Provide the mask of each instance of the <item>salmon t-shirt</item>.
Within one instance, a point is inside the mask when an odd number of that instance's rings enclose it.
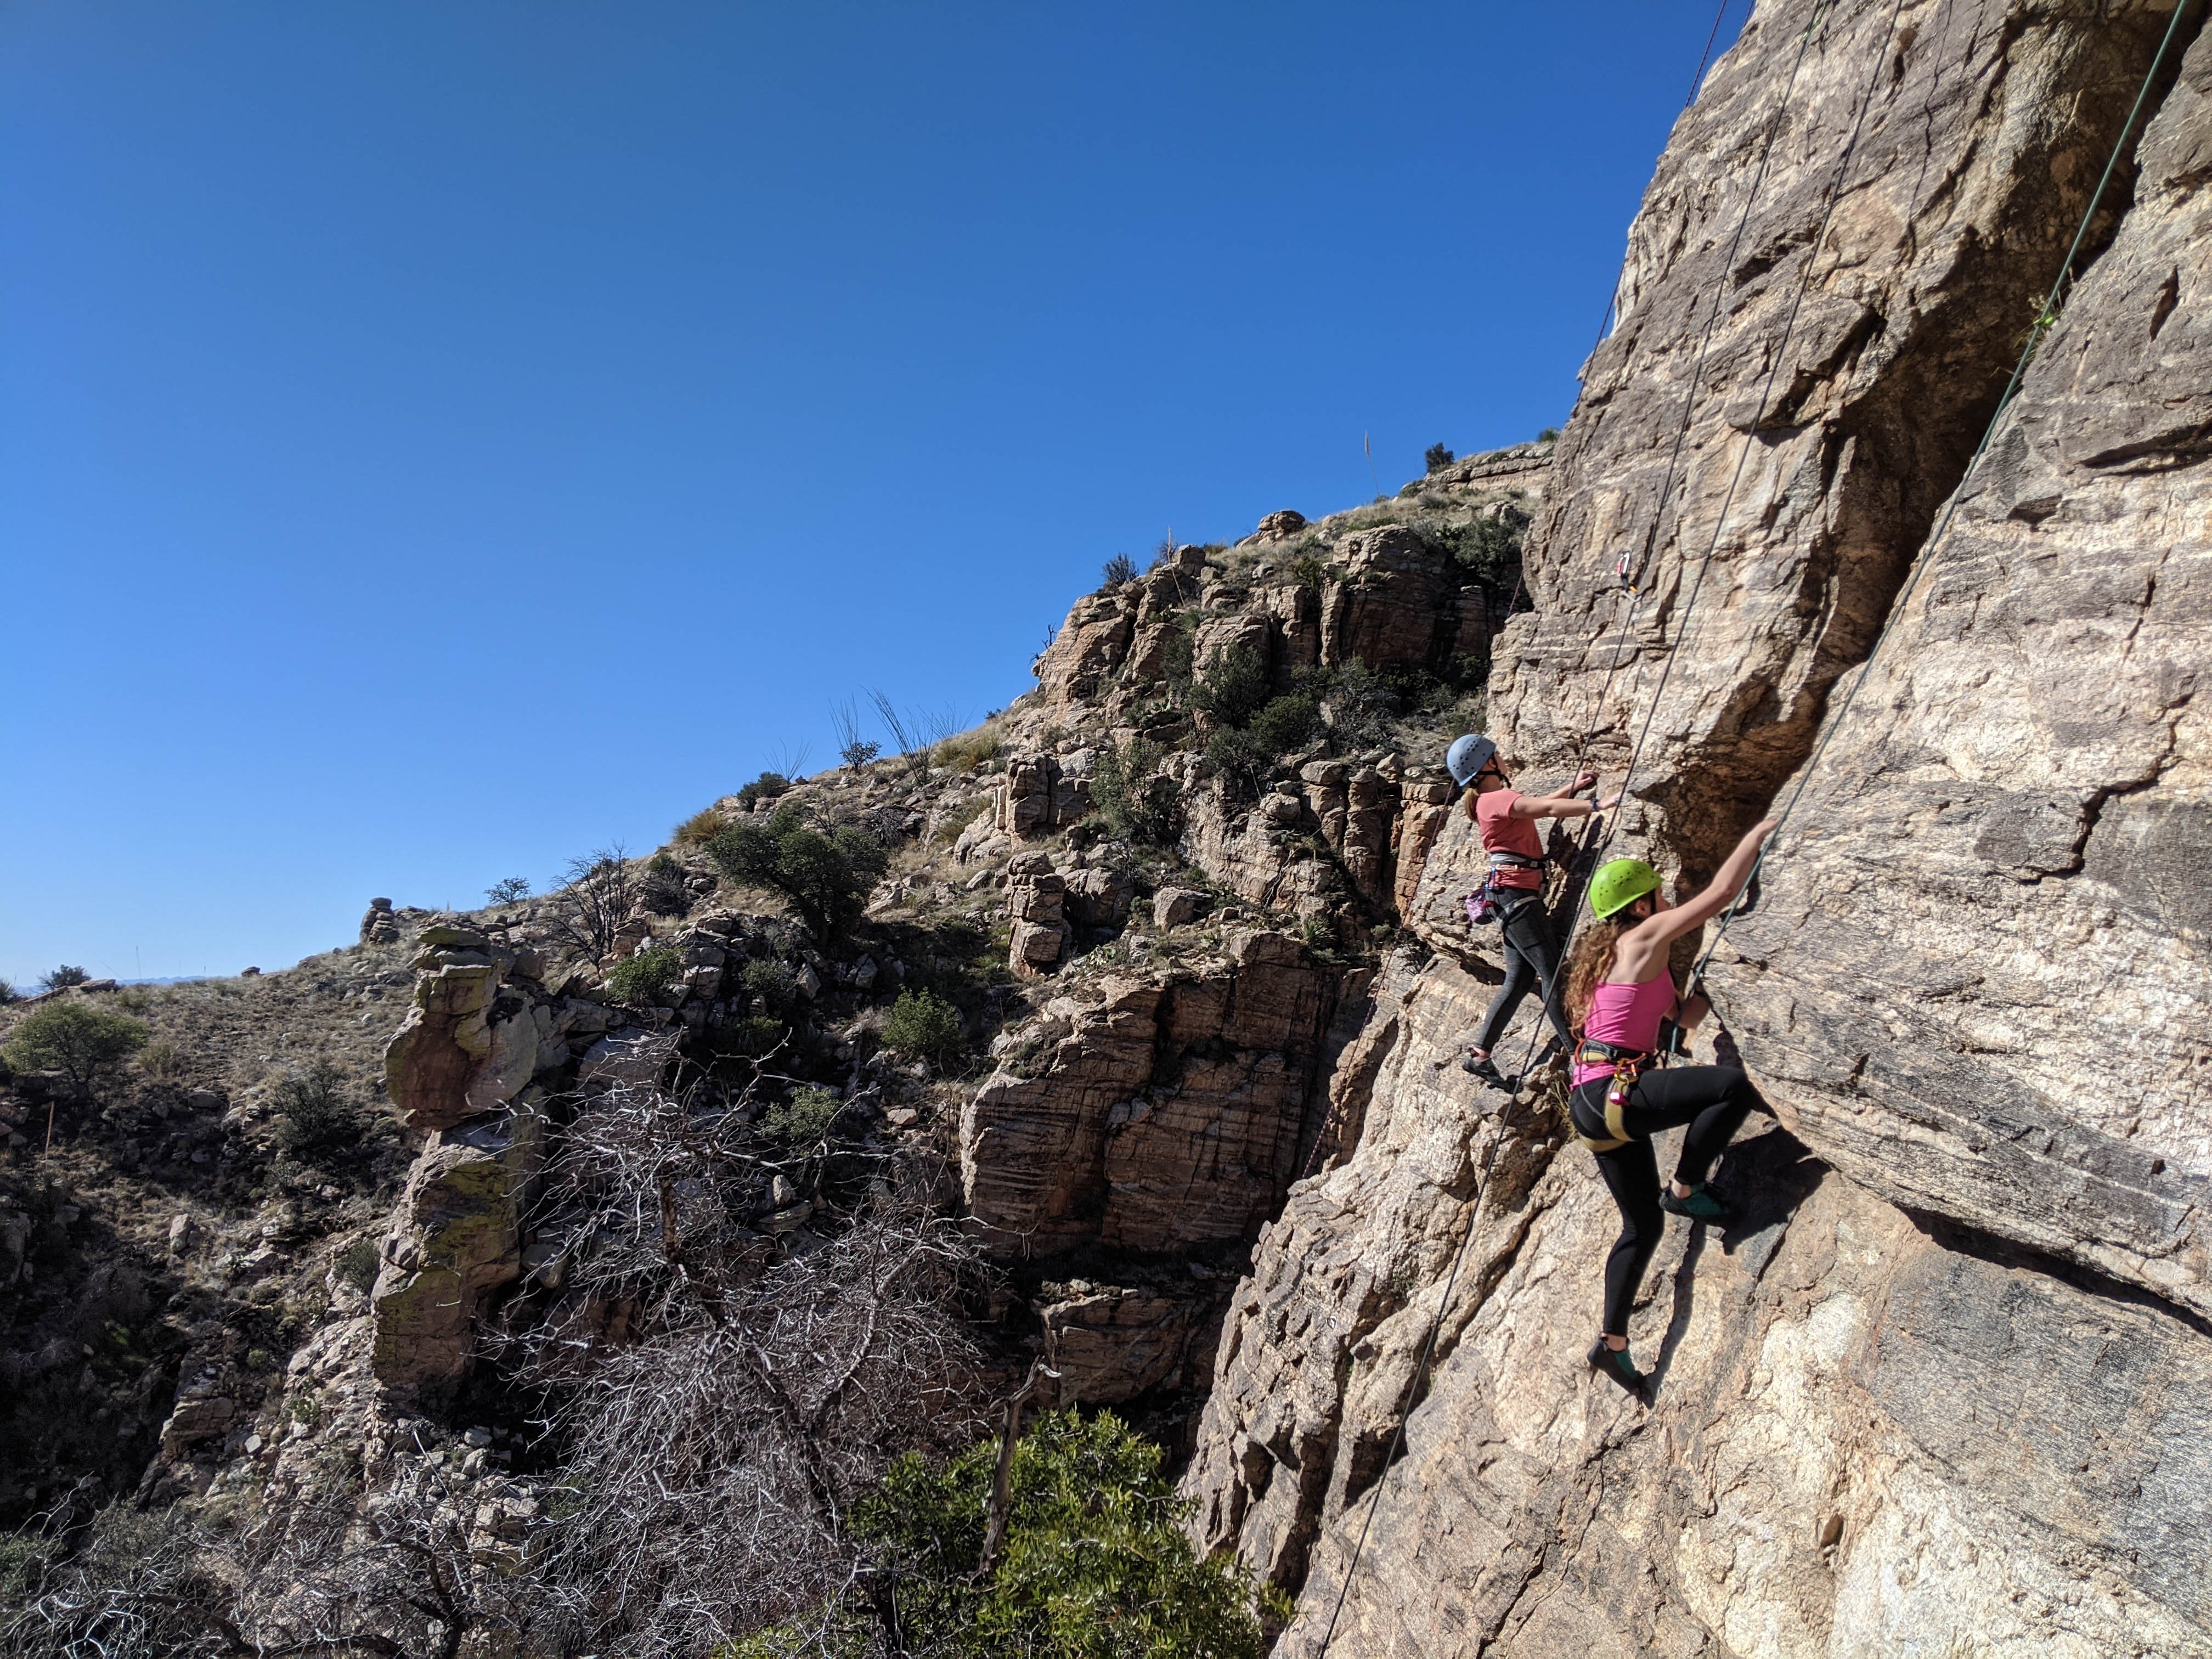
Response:
[[[1511,808],[1521,797],[1517,792],[1502,788],[1478,794],[1475,805],[1476,823],[1485,851],[1508,853],[1531,859],[1542,859],[1545,851],[1535,820],[1512,817]],[[1498,886],[1526,890],[1540,890],[1543,884],[1542,871],[1509,865],[1494,872]]]

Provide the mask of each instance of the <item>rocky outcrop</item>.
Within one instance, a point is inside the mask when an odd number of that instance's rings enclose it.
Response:
[[[520,1092],[539,1065],[540,1030],[530,996],[503,987],[504,976],[515,967],[515,952],[495,950],[485,935],[474,928],[446,923],[424,929],[414,1005],[388,1048],[386,1059],[386,1091],[409,1127],[429,1130],[450,1127],[474,1114],[495,1109]]]
[[[1118,972],[1044,1006],[1040,1029],[1024,1034],[963,1108],[959,1139],[966,1211],[994,1250],[1004,1255],[1045,1255],[1085,1243],[1146,1251],[1249,1237],[1275,1208],[1307,1140],[1314,1079],[1335,997],[1335,977],[1284,934],[1251,931],[1228,940],[1224,961],[1162,975]]]
[[[1675,1223],[1630,1328],[1656,1385],[1648,1411],[1584,1368],[1615,1212],[1550,1105],[1480,1094],[1450,1062],[1492,972],[1458,909],[1480,854],[1462,814],[1405,824],[1430,850],[1400,903],[1434,959],[1396,958],[1331,1080],[1339,1163],[1291,1191],[1231,1308],[1187,1488],[1200,1532],[1301,1593],[1280,1656],[1331,1654],[2212,1653],[2203,1389],[2212,1371],[2206,1285],[2203,907],[2196,904],[2208,747],[2193,700],[2206,643],[2203,471],[2212,421],[2203,296],[2211,46],[2197,43],[2141,139],[2132,204],[2096,226],[2087,266],[1907,602],[1898,591],[1967,463],[2171,12],[2142,7],[2081,15],[2001,3],[1879,11],[1835,13],[1765,3],[1679,126],[1632,235],[1616,331],[1590,362],[1528,563],[1539,611],[1509,625],[1492,673],[1493,732],[1534,782],[1563,781],[1583,747],[1613,782],[1650,716],[1616,842],[1695,884],[1839,723],[1753,904],[1719,950],[1710,987],[1781,1121],[1753,1120],[1716,1177],[1747,1209],[1725,1233]],[[1730,239],[1801,40],[1808,56],[1741,246]],[[1895,612],[1892,636],[1847,716],[1832,696]],[[1822,216],[1867,88],[1866,119],[1831,222]],[[1643,585],[1632,625],[1612,574],[1623,551]]]
[[[371,1297],[374,1374],[386,1387],[413,1389],[434,1397],[451,1390],[470,1370],[479,1309],[489,1296],[514,1280],[521,1272],[524,1214],[545,1153],[546,1120],[535,1103],[526,1102],[500,1115],[439,1132],[410,1170],[406,1187],[380,1247],[381,1267]]]

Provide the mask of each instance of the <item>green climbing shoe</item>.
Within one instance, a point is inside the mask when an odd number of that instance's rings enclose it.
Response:
[[[1591,1346],[1586,1356],[1589,1364],[1625,1389],[1640,1398],[1644,1397],[1647,1379],[1645,1375],[1638,1371],[1626,1347],[1616,1351],[1601,1336]]]
[[[1704,1183],[1698,1183],[1686,1197],[1677,1198],[1672,1192],[1671,1186],[1663,1188],[1660,1198],[1662,1209],[1705,1222],[1724,1224],[1734,1218],[1734,1210],[1713,1195]]]

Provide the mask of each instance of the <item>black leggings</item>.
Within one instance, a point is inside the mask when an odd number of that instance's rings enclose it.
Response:
[[[1689,1187],[1699,1184],[1751,1111],[1764,1103],[1745,1073],[1735,1067],[1700,1066],[1650,1071],[1639,1078],[1622,1110],[1622,1124],[1632,1138],[1614,1151],[1594,1154],[1601,1174],[1622,1215],[1624,1223],[1607,1260],[1602,1331],[1625,1337],[1631,1309],[1645,1268],[1663,1236],[1665,1213],[1659,1206],[1660,1186],[1650,1136],[1662,1130],[1688,1125],[1674,1177]],[[1611,1138],[1604,1125],[1605,1096],[1611,1079],[1600,1077],[1574,1089],[1571,1108],[1578,1130],[1596,1139]]]
[[[1515,903],[1501,922],[1505,975],[1487,1011],[1472,1046],[1488,1054],[1530,988],[1540,989],[1546,1011],[1562,1044],[1571,1048],[1574,1038],[1559,1005],[1562,988],[1556,973],[1557,950],[1549,918],[1540,898],[1533,895]]]

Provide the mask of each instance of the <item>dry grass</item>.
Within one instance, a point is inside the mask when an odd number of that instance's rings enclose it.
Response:
[[[677,844],[685,846],[702,846],[728,825],[728,819],[717,809],[710,807],[694,814],[675,828],[672,838]]]

